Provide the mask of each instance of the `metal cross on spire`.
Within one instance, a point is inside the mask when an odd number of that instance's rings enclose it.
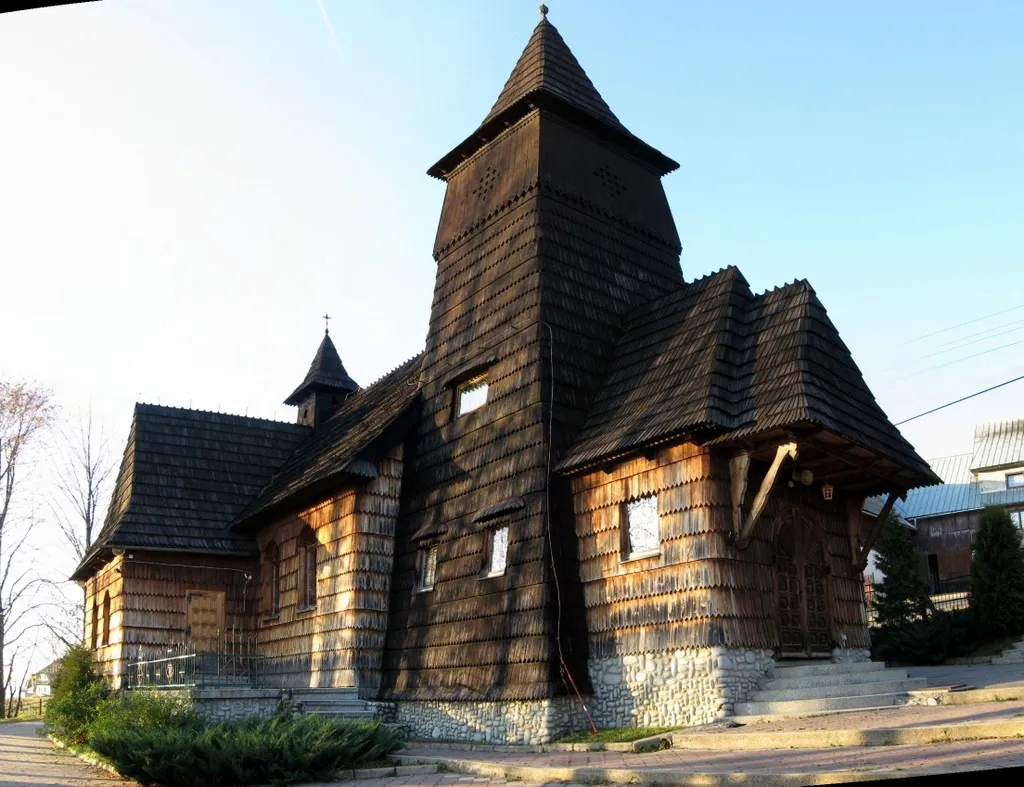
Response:
[[[325,334],[329,334],[329,322],[330,318],[329,314],[325,313],[325,315],[323,315],[323,319],[325,319]]]
[[[542,3],[539,7],[539,11],[543,20],[546,20],[549,10],[546,5]]]

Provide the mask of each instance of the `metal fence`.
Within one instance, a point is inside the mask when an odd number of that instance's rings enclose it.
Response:
[[[970,576],[940,580],[933,577],[926,584],[926,607],[938,611],[951,611],[969,609]],[[876,621],[876,613],[874,605],[875,587],[867,576],[865,577],[864,594],[868,624],[875,625]]]
[[[175,643],[163,648],[140,649],[126,660],[124,682],[128,688],[158,688],[175,689],[208,686],[243,686],[261,689],[265,684],[265,657],[259,650],[255,637],[227,637],[216,643],[217,649],[198,649],[194,643]]]

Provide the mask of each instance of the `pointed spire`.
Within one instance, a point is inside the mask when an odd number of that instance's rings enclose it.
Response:
[[[360,388],[346,372],[339,355],[326,329],[325,334],[305,378],[299,387],[283,402],[288,405],[299,405],[312,393],[317,391],[347,394]]]
[[[677,163],[629,132],[618,119],[598,92],[569,48],[547,16],[547,7],[541,5],[541,19],[494,105],[481,125],[466,139],[428,169],[428,174],[443,180],[457,167],[505,129],[538,108],[553,112],[624,148],[665,174],[679,168]]]
[[[627,131],[600,95],[554,26],[547,19],[547,7],[541,5],[542,17],[492,109],[484,120],[485,124],[528,96],[541,92],[558,98],[621,131]]]

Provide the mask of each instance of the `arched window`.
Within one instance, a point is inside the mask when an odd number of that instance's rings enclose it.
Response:
[[[297,538],[297,552],[299,559],[298,586],[298,607],[300,611],[311,609],[316,606],[317,554],[317,540],[313,528],[306,526]]]
[[[94,592],[93,597],[92,616],[91,639],[91,646],[92,650],[96,650],[99,644],[99,618],[100,602]]]
[[[271,541],[264,550],[262,570],[264,609],[264,618],[276,618],[280,611],[280,572],[279,551],[275,542]]]
[[[107,646],[110,642],[110,618],[111,612],[110,595],[108,590],[104,595],[103,601],[102,620],[102,638],[100,644],[102,646]]]

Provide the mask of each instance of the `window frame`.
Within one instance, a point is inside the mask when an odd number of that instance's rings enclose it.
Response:
[[[1005,477],[1005,485],[1007,490],[1024,489],[1024,472],[1015,472],[1013,473],[1008,473]],[[1019,482],[1011,483],[1010,478],[1019,479]]]
[[[436,585],[437,577],[438,556],[439,544],[423,545],[417,549],[413,594],[426,593],[432,591]],[[431,580],[428,585],[426,581],[428,574],[427,569],[432,564]]]
[[[93,593],[92,616],[92,621],[91,642],[92,650],[96,650],[100,647],[99,642],[99,627],[100,623],[99,619],[100,601],[98,594]]]
[[[487,528],[484,555],[484,562],[481,573],[481,578],[486,579],[504,576],[507,572],[508,566],[508,554],[511,543],[510,534],[510,528],[508,523],[502,523]],[[498,533],[504,531],[505,535],[504,562],[500,570],[493,569],[495,539]]]
[[[317,605],[317,553],[318,543],[315,532],[308,524],[296,538],[296,553],[299,558],[296,610],[299,613],[315,610]]]
[[[490,387],[489,372],[483,371],[472,376],[454,386],[453,416],[456,420],[479,410],[486,406],[489,400]],[[483,401],[470,409],[463,411],[462,406],[462,398],[468,389],[481,384],[485,387]]]
[[[632,498],[623,502],[620,509],[621,526],[621,548],[620,559],[622,563],[660,556],[662,549],[661,517],[658,503],[659,501],[657,492]],[[630,525],[629,511],[632,504],[648,500],[653,498],[654,503],[656,522],[656,534],[657,542],[656,546],[640,549],[634,549]]]

